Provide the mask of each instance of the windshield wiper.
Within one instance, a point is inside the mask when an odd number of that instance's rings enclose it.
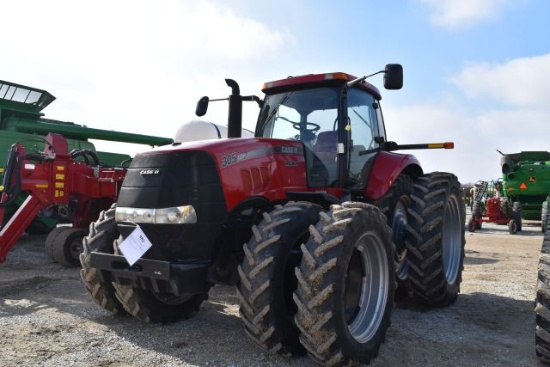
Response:
[[[275,117],[275,115],[278,111],[278,107],[288,100],[288,99],[293,93],[294,92],[290,92],[283,97],[280,102],[276,104],[274,109],[271,110],[268,116],[265,120],[262,125],[264,126]],[[267,105],[266,108],[270,109],[270,105]]]
[[[372,125],[360,114],[353,108],[352,107],[352,111],[368,126],[366,127],[372,128]]]

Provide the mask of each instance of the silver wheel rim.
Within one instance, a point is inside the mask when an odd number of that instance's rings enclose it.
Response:
[[[379,328],[384,316],[384,311],[387,305],[390,282],[389,267],[387,261],[387,255],[385,246],[378,236],[371,232],[363,234],[359,239],[356,244],[354,255],[359,255],[363,274],[361,292],[356,305],[356,311],[353,316],[348,322],[348,329],[351,335],[357,342],[362,344],[367,342],[375,336]]]
[[[458,276],[462,249],[462,218],[461,220],[459,201],[456,196],[452,195],[446,205],[444,213],[442,231],[442,249],[444,272],[447,280],[449,284],[454,284],[456,281]]]

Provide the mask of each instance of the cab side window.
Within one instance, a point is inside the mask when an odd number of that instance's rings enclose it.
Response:
[[[353,88],[348,93],[348,105],[347,112],[348,116],[352,142],[350,157],[350,178],[358,177],[361,173],[362,169],[365,164],[375,153],[359,155],[359,152],[378,149],[379,145],[374,139],[378,134],[379,127],[377,110],[374,109],[375,101],[373,96],[361,90]]]

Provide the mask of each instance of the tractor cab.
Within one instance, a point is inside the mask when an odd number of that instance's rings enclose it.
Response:
[[[229,78],[225,80],[234,92],[226,99],[215,99],[211,101],[229,100],[229,114],[228,121],[229,137],[239,137],[242,123],[241,119],[242,101],[256,101],[261,107],[256,127],[255,136],[259,138],[270,138],[303,142],[305,150],[308,186],[314,188],[330,187],[347,189],[352,188],[365,189],[368,172],[374,157],[380,150],[395,150],[400,148],[395,143],[387,142],[383,118],[379,102],[381,98],[380,90],[364,80],[368,77],[378,74],[384,73],[384,85],[386,89],[401,89],[403,81],[403,70],[400,64],[388,64],[384,70],[359,78],[342,72],[297,76],[265,83],[262,89],[266,98],[262,100],[255,96],[241,96],[237,83]],[[203,116],[207,111],[209,98],[205,96],[197,103],[196,116]],[[422,149],[427,147],[416,146],[410,148]]]
[[[234,80],[226,79],[227,85],[232,88],[232,93],[228,98],[212,99],[206,96],[202,97],[197,104],[196,115],[200,117],[207,113],[209,101],[229,100],[228,129],[228,138],[240,137],[242,122],[242,101],[256,101],[260,107],[255,133],[256,138],[272,140],[294,141],[303,145],[305,164],[305,175],[307,188],[301,187],[299,191],[311,193],[327,193],[338,198],[373,202],[380,198],[401,173],[418,178],[423,172],[419,162],[413,155],[392,153],[397,150],[438,149],[454,149],[454,143],[402,144],[387,140],[383,117],[380,105],[381,95],[378,89],[364,79],[379,74],[384,74],[384,88],[391,90],[400,89],[403,84],[403,70],[401,64],[387,64],[385,69],[359,78],[341,72],[296,76],[265,83],[262,89],[266,97],[262,100],[256,96],[241,96],[239,86]],[[299,200],[295,190],[289,190],[286,197]],[[296,165],[296,162],[286,161],[285,166]],[[332,198],[321,205],[331,204]],[[276,149],[290,148],[296,149],[285,146]]]
[[[381,97],[377,88],[370,84],[346,73],[328,73],[301,76],[265,83],[262,90],[266,95],[260,112],[255,135],[259,137],[302,141],[305,147],[308,176],[308,187],[349,187],[361,181],[363,167],[375,154],[386,139],[384,124],[379,102]]]

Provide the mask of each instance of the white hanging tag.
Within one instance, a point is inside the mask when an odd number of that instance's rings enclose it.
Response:
[[[128,262],[130,266],[143,256],[148,249],[152,247],[152,244],[138,225],[127,238],[121,243],[120,242],[119,248]]]

